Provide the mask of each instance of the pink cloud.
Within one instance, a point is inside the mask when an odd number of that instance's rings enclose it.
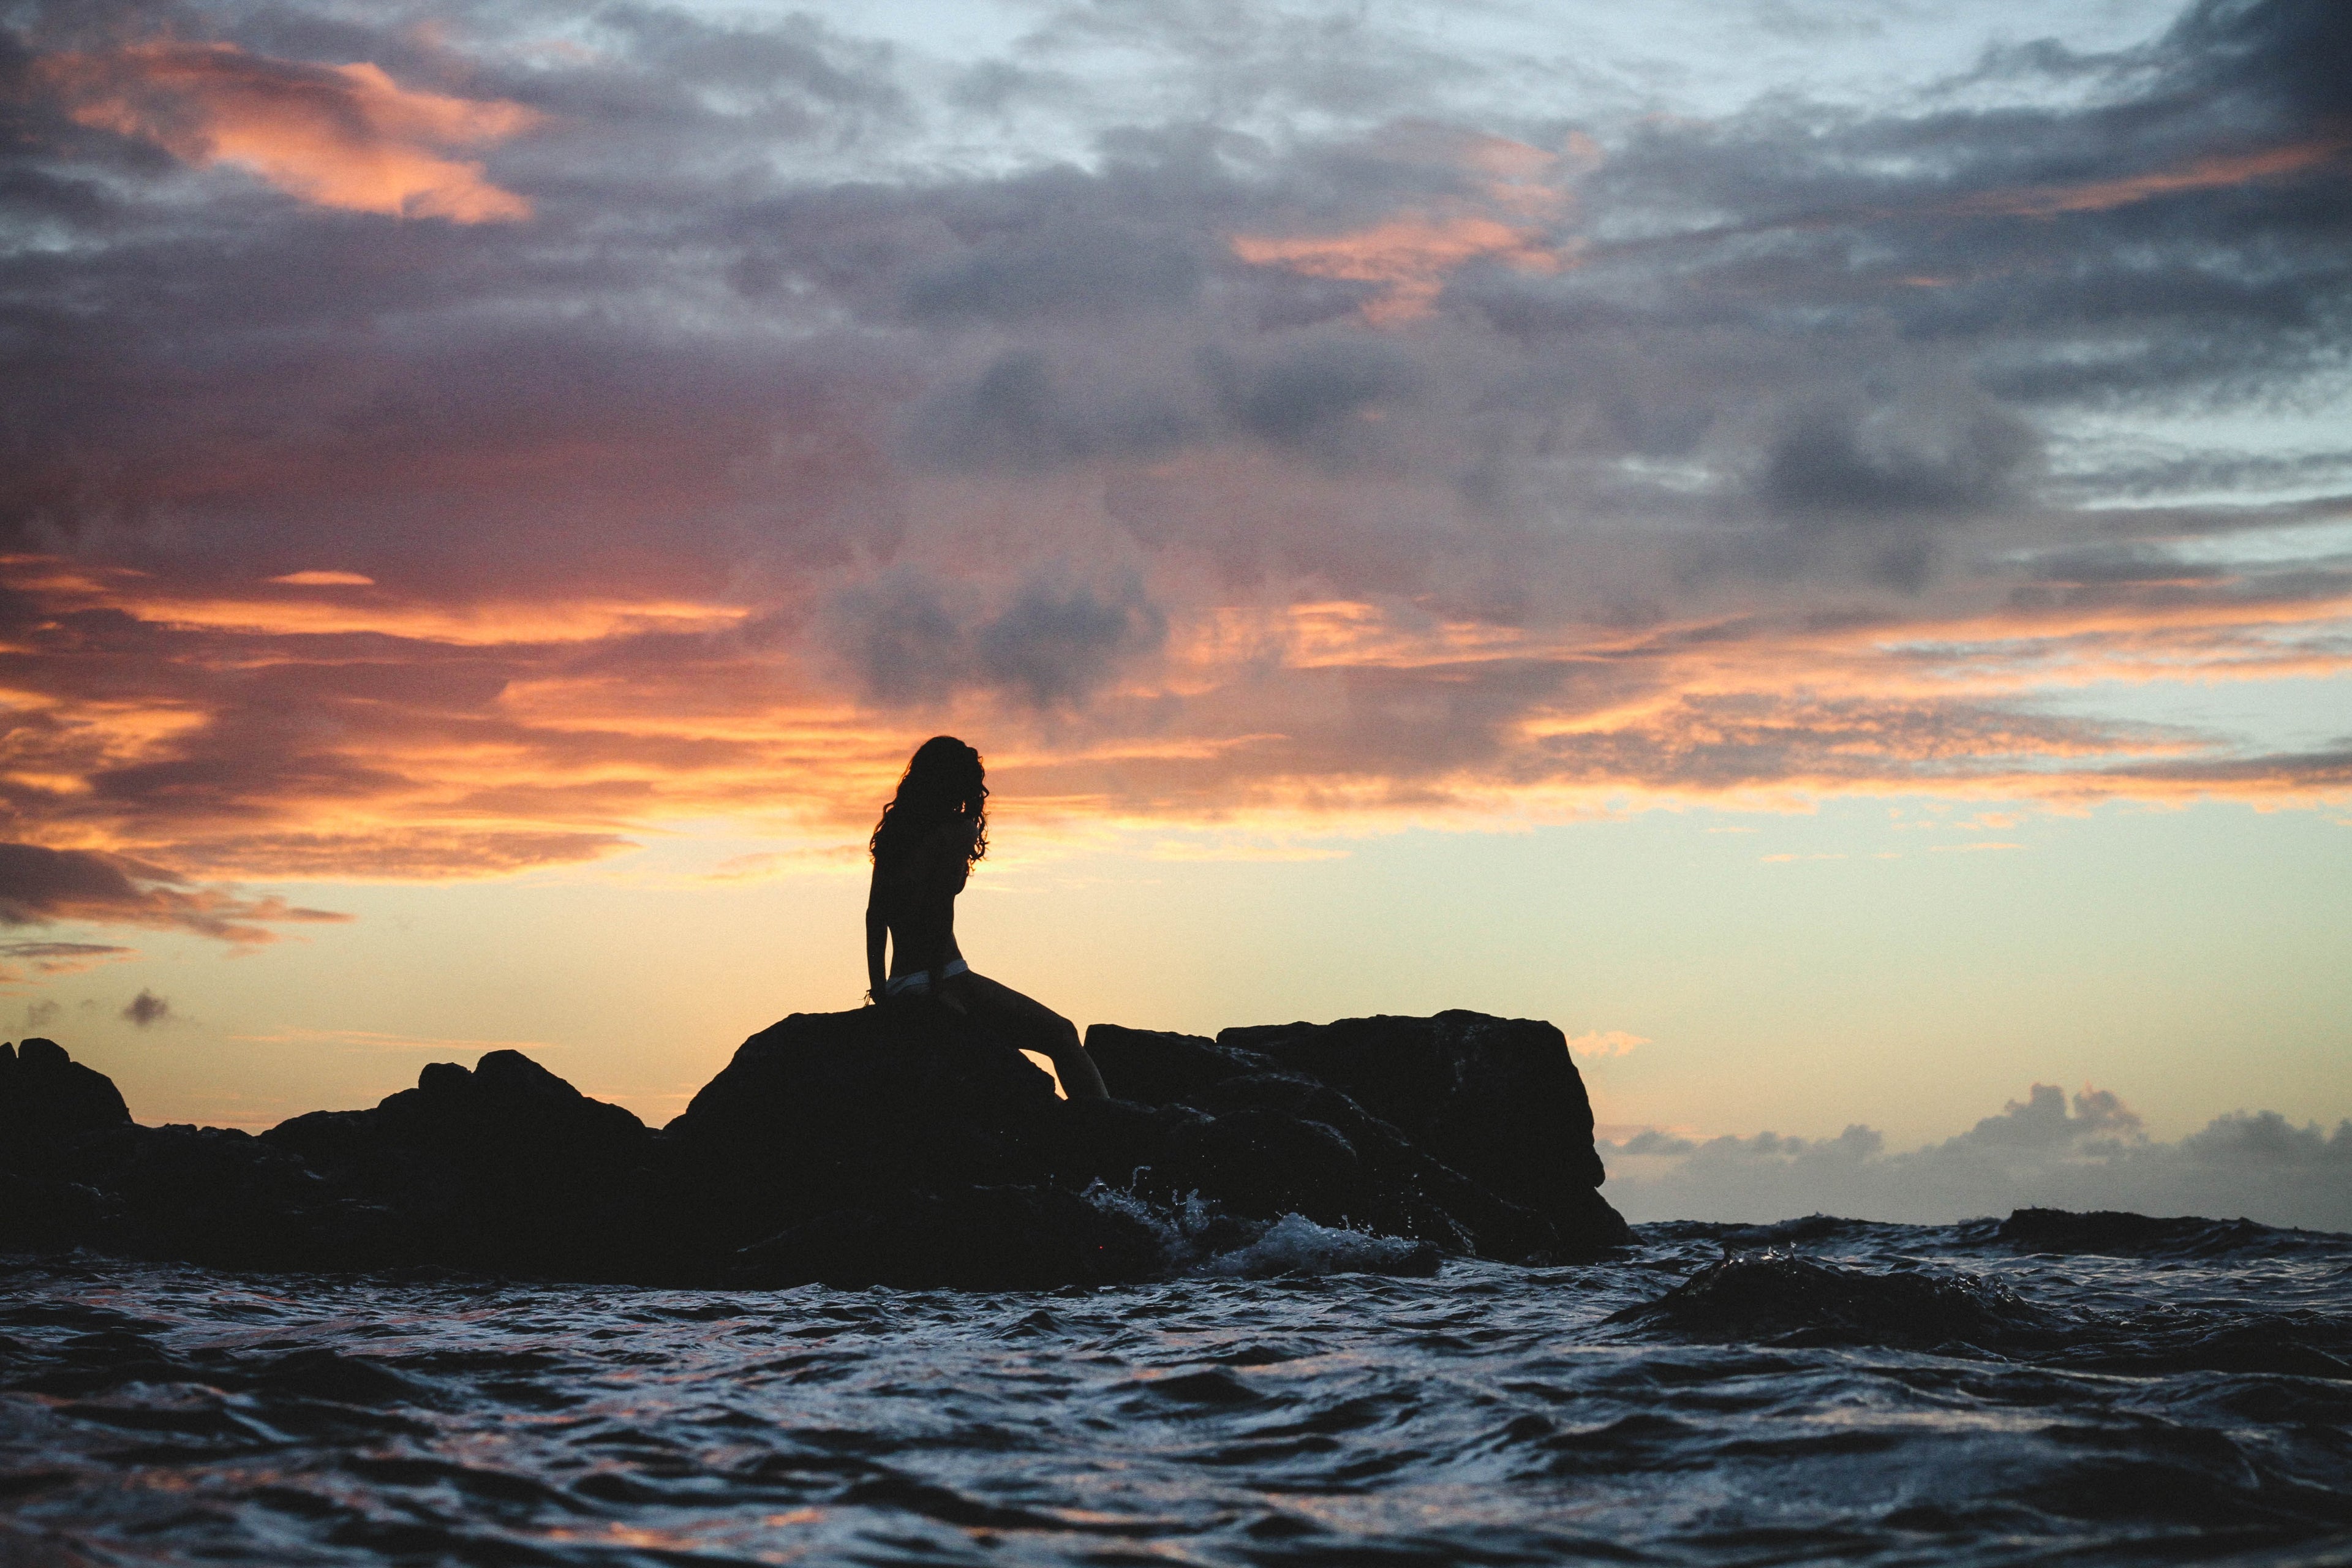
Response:
[[[398,216],[442,218],[462,224],[518,221],[531,216],[530,201],[488,182],[482,163],[449,154],[505,141],[541,122],[538,112],[512,101],[470,100],[400,86],[374,63],[322,65],[257,56],[225,43],[161,42],[126,45],[108,51],[53,54],[36,63],[37,78],[63,100],[71,118],[83,125],[147,141],[195,167],[225,163],[248,169],[273,186],[317,205]]]

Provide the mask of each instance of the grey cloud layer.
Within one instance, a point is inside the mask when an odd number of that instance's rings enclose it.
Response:
[[[1910,1223],[1943,1223],[2034,1205],[2252,1218],[2265,1224],[2352,1231],[2352,1121],[2329,1131],[2309,1124],[2298,1126],[2273,1111],[2227,1114],[2179,1142],[2152,1141],[2116,1095],[2086,1089],[2072,1100],[2055,1086],[2035,1085],[2028,1097],[1957,1137],[1916,1151],[1888,1154],[1877,1131],[1856,1124],[1834,1139],[1808,1140],[1765,1133],[1696,1142],[1651,1131],[1604,1148],[1612,1170],[1611,1196],[1631,1217],[1769,1221],[1807,1213]]]
[[[1718,691],[1663,703],[1671,729],[1517,738],[1518,721],[1656,690],[1682,616],[1725,647],[2006,605],[2023,626],[2095,609],[2113,619],[2333,604],[2352,594],[2344,562],[2287,550],[2219,568],[2180,552],[2231,529],[2340,519],[2352,451],[2095,450],[2080,422],[2324,406],[2343,395],[2352,258],[2352,12],[2327,0],[2200,0],[2152,41],[2110,56],[2013,48],[1903,103],[1822,104],[1791,82],[1727,118],[1650,113],[1562,68],[1548,88],[1353,9],[1097,5],[1065,9],[1001,61],[958,62],[958,86],[841,21],[720,21],[659,6],[12,4],[0,5],[0,525],[15,551],[143,572],[185,595],[319,567],[372,575],[386,605],[722,598],[749,611],[735,630],[486,652],[376,633],[239,641],[26,590],[5,610],[12,675],[54,704],[144,697],[202,719],[136,762],[92,753],[70,724],[27,710],[18,737],[90,785],[8,784],[16,836],[112,826],[177,867],[194,831],[301,860],[279,806],[415,794],[403,747],[506,746],[552,771],[613,757],[694,770],[740,742],[527,730],[506,701],[520,684],[759,686],[787,663],[883,711],[992,701],[1003,723],[1275,737],[1150,786],[1152,799],[1243,800],[1270,781],[1368,781],[1406,799],[1465,767],[1495,783],[1737,784],[1964,775],[2000,746],[2090,755],[2125,730],[2042,718],[1987,696],[1773,702]],[[158,41],[234,47],[242,67],[335,90],[333,66],[369,61],[407,89],[527,107],[531,127],[467,153],[529,218],[473,223],[335,209],[73,115],[56,62]],[[1250,656],[1197,697],[1134,695],[1214,612],[1332,597],[1375,601],[1399,624],[1622,631],[1604,656],[1393,659],[1276,673]],[[499,866],[611,847],[634,798],[536,782],[436,805],[445,817],[535,802]],[[2116,777],[2344,776],[2330,751],[2302,758],[2140,760]],[[2212,500],[2215,485],[2288,494],[2268,510]],[[1109,89],[1064,67],[1115,54],[1125,74]],[[1006,124],[1042,126],[1027,155],[1004,155]]]
[[[295,7],[97,8],[14,6],[13,248],[5,262],[13,464],[0,511],[26,538],[145,522],[126,544],[162,552],[228,534],[257,553],[335,513],[360,549],[394,555],[453,492],[520,537],[523,494],[601,495],[589,531],[722,560],[747,548],[741,531],[856,532],[848,515],[774,516],[774,489],[745,468],[778,431],[845,417],[877,466],[1055,467],[1243,442],[1323,467],[1402,470],[1468,498],[1516,497],[1484,531],[1594,512],[1698,521],[1734,538],[1714,564],[1921,584],[1939,537],[2014,507],[2034,482],[2043,413],[2144,400],[2265,398],[2343,361],[2352,277],[2342,162],[2046,212],[2034,200],[2345,134],[2347,27],[2340,6],[2273,3],[2200,5],[2166,37],[2128,58],[2085,60],[2023,50],[1984,68],[2014,86],[2017,107],[1864,114],[1780,98],[1728,122],[1601,124],[1608,153],[1562,214],[1529,226],[1593,244],[1582,265],[1549,278],[1474,262],[1456,270],[1442,310],[1409,334],[1371,330],[1354,312],[1383,286],[1240,263],[1231,235],[1335,233],[1478,194],[1479,174],[1437,140],[1383,132],[1380,94],[1356,94],[1353,130],[1273,143],[1199,125],[1139,124],[1100,134],[1092,165],[862,181],[794,176],[845,146],[883,153],[957,110],[912,99],[887,51],[803,19],[727,26],[643,5],[600,11],[572,58],[522,46],[555,12],[487,5],[464,14],[471,53]],[[31,56],[159,28],[295,54],[377,60],[417,83],[530,104],[548,125],[492,153],[489,171],[536,205],[531,224],[461,226],[318,213],[214,171],[206,206],[151,201],[187,177],[136,141],[62,123],[26,77]],[[1176,76],[1199,68],[1196,16],[1098,16]],[[2109,85],[2084,108],[2033,108],[2047,85],[2088,75]],[[1363,71],[1412,53],[1368,26],[1344,43]],[[1696,464],[1700,485],[1643,483],[1629,458]],[[1569,125],[1506,114],[1486,127],[1555,145]],[[689,491],[690,520],[628,498],[667,484]],[[1302,93],[1323,68],[1311,50],[1294,58]]]

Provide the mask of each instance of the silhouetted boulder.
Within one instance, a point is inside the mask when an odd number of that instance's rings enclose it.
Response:
[[[400,1262],[453,1265],[499,1271],[620,1279],[631,1276],[661,1219],[648,1208],[655,1136],[627,1110],[592,1099],[518,1051],[486,1054],[471,1071],[456,1063],[436,1063],[422,1068],[417,1087],[388,1097],[371,1111],[310,1113],[272,1128],[261,1139],[389,1211],[385,1242]]]
[[[1153,1105],[1175,1102],[1228,1079],[1280,1070],[1274,1060],[1249,1051],[1226,1048],[1207,1037],[1174,1032],[1142,1030],[1097,1022],[1086,1031],[1085,1045],[1112,1097]]]
[[[31,1037],[14,1047],[0,1043],[0,1148],[16,1150],[32,1143],[45,1143],[110,1126],[130,1124],[131,1119],[124,1101],[110,1078],[73,1060],[58,1044],[45,1037]]]
[[[1228,1029],[1216,1038],[1221,1048],[1254,1052],[1349,1095],[1435,1158],[1499,1195],[1547,1215],[1567,1237],[1591,1235],[1597,1226],[1622,1241],[1622,1222],[1594,1194],[1606,1174],[1594,1146],[1590,1100],[1559,1030],[1546,1022],[1502,1019],[1456,1009],[1426,1018],[1385,1016]]]
[[[1514,1260],[1584,1256],[1615,1242],[1593,1244],[1579,1234],[1564,1236],[1548,1218],[1522,1205],[1507,1202],[1416,1146],[1391,1124],[1372,1116],[1349,1096],[1304,1075],[1275,1071],[1228,1078],[1190,1095],[1182,1105],[1225,1120],[1245,1111],[1274,1112],[1337,1132],[1354,1152],[1356,1180],[1349,1184],[1271,1184],[1255,1188],[1235,1171],[1176,1165],[1169,1173],[1172,1188],[1192,1187],[1241,1213],[1272,1217],[1289,1208],[1320,1223],[1360,1226],[1384,1234],[1431,1242],[1448,1252]],[[1283,1191],[1290,1200],[1283,1208],[1267,1209],[1267,1186]]]
[[[1423,1238],[1453,1251],[1510,1258],[1592,1257],[1630,1238],[1622,1219],[1594,1190],[1605,1177],[1593,1145],[1590,1102],[1559,1031],[1548,1025],[1454,1011],[1431,1018],[1382,1017],[1226,1030],[1215,1038],[1096,1025],[1086,1037],[1112,1092],[1223,1114],[1246,1108],[1275,1109],[1329,1126],[1356,1148],[1368,1176],[1351,1194],[1331,1181],[1290,1186],[1308,1217],[1333,1223],[1328,1205],[1344,1202],[1348,1220],[1391,1234]],[[1181,1169],[1178,1177],[1198,1179],[1202,1193],[1246,1213],[1260,1213],[1265,1188],[1232,1179],[1264,1158],[1238,1152]]]
[[[511,1275],[685,1285],[826,1283],[998,1289],[1131,1279],[1203,1261],[1224,1224],[1244,1247],[1287,1226],[1348,1226],[1447,1254],[1549,1262],[1591,1256],[1623,1238],[1623,1223],[1591,1189],[1551,1190],[1581,1167],[1556,1151],[1513,1160],[1475,1146],[1477,1125],[1576,1145],[1590,1161],[1590,1118],[1572,1067],[1538,1062],[1546,1027],[1460,1015],[1265,1032],[1276,1049],[1256,1051],[1193,1037],[1098,1026],[1090,1037],[1118,1100],[1069,1102],[1012,1042],[937,1003],[911,1002],[845,1013],[794,1015],[751,1037],[680,1116],[657,1133],[513,1050],[486,1054],[473,1068],[437,1062],[372,1110],[312,1112],[254,1137],[232,1130],[135,1126],[110,1084],[44,1040],[0,1063],[0,1114],[45,1118],[42,1136],[13,1140],[0,1168],[0,1247],[77,1247],[236,1267],[349,1268],[430,1264]],[[1441,1138],[1516,1186],[1508,1194],[1423,1143]],[[1367,1096],[1401,1110],[1412,1124],[1375,1112]],[[1409,1103],[1413,1085],[1437,1103]]]

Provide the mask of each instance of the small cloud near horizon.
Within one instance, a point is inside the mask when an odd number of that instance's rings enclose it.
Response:
[[[1567,1037],[1567,1045],[1573,1055],[1590,1059],[1626,1057],[1639,1047],[1653,1043],[1650,1038],[1622,1030],[1589,1032]]]
[[[167,1000],[142,987],[136,996],[121,1009],[120,1016],[142,1029],[169,1020],[173,1016],[172,1007]]]
[[[357,573],[331,570],[304,570],[264,579],[270,584],[299,586],[373,586],[374,579]]]

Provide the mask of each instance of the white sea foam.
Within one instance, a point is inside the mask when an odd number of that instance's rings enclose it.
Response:
[[[1435,1272],[1438,1260],[1434,1249],[1425,1243],[1323,1226],[1291,1213],[1272,1223],[1258,1238],[1247,1246],[1213,1257],[1190,1271],[1203,1276],[1254,1279],[1285,1276],[1364,1273],[1427,1275]]]
[[[1097,1206],[1134,1218],[1158,1235],[1171,1276],[1248,1279],[1359,1273],[1425,1276],[1436,1272],[1439,1255],[1426,1243],[1319,1224],[1294,1213],[1271,1221],[1232,1217],[1194,1193],[1172,1206],[1155,1204],[1134,1194],[1098,1184],[1086,1194]]]

